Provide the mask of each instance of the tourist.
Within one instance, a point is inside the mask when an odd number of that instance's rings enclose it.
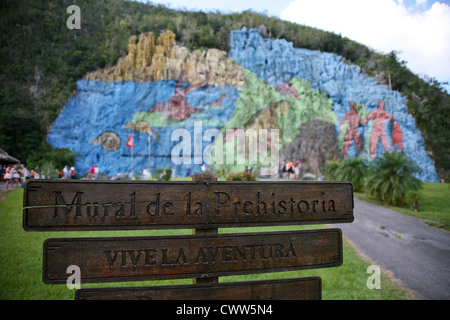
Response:
[[[11,166],[11,170],[10,172],[12,176],[11,181],[12,185],[16,185],[17,188],[19,185],[19,183],[20,175],[15,166]]]
[[[295,179],[300,179],[301,164],[300,161],[297,160],[294,165],[294,171]]]
[[[95,169],[92,165],[89,169],[87,178],[90,180],[90,179],[94,179]]]
[[[63,174],[65,179],[69,178],[69,172],[68,167],[69,166],[65,165],[63,170]]]
[[[75,173],[76,175],[75,168],[73,167],[71,167],[69,173],[70,179],[75,179]]]
[[[12,165],[8,165],[5,171],[5,173],[4,178],[6,182],[5,188],[8,192],[8,187],[10,184],[11,183],[12,185],[12,178],[11,169]]]

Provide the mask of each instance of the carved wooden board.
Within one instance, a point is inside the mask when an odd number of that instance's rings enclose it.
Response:
[[[110,288],[89,288],[77,290],[75,297],[79,300],[203,300],[270,300],[321,300],[321,277],[307,277],[301,278],[261,281],[235,282],[225,283],[209,286],[188,285],[170,286],[136,287]]]
[[[48,239],[44,242],[43,279],[45,283],[66,283],[68,276],[67,269],[71,264],[80,267],[81,282],[97,282],[151,280],[175,278],[200,278],[264,272],[274,272],[316,268],[334,267],[342,265],[342,235],[340,229],[313,230],[263,233],[229,234],[155,237],[93,238],[72,238]]]
[[[23,225],[26,231],[77,230],[159,229],[184,228],[209,228],[299,224],[348,223],[353,221],[353,192],[351,182],[265,182],[128,182],[106,181],[59,181],[31,180],[26,183],[24,198],[24,214]]]

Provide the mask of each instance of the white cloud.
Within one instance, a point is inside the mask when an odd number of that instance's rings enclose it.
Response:
[[[280,16],[283,19],[337,33],[368,46],[380,52],[387,53],[394,50],[401,52],[398,57],[408,62],[407,65],[415,74],[426,75],[436,78],[441,82],[450,82],[450,6],[436,2],[426,11],[409,11],[405,6],[403,1],[385,0],[313,0],[293,0]],[[416,4],[425,4],[427,0],[416,0]]]

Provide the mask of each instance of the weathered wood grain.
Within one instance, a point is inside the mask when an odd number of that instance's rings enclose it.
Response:
[[[23,227],[28,231],[81,230],[157,229],[188,228],[212,228],[301,224],[348,223],[353,221],[353,192],[351,182],[306,182],[300,181],[278,182],[254,181],[244,182],[203,181],[183,182],[128,182],[106,181],[63,181],[31,180],[25,184]]]
[[[204,235],[104,238],[73,238],[47,239],[44,244],[43,270],[45,283],[66,283],[68,277],[67,268],[71,265],[79,266],[81,273],[81,282],[103,282],[149,280],[177,278],[200,278],[266,272],[275,272],[316,268],[334,267],[342,265],[342,235],[340,229],[256,233]]]
[[[188,285],[168,286],[136,287],[106,288],[89,288],[76,290],[75,298],[78,300],[202,300],[296,300],[320,300],[322,295],[321,290],[321,277],[306,277],[304,278],[298,278],[277,280],[257,281],[222,283],[209,286]]]

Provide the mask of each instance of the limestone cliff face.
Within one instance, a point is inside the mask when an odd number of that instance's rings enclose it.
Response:
[[[293,141],[287,144],[280,154],[280,161],[283,163],[299,160],[302,165],[302,174],[311,173],[318,177],[323,173],[325,162],[343,158],[343,154],[342,150],[340,150],[335,130],[334,124],[319,120],[312,120],[305,123],[300,127],[300,135]]]
[[[403,151],[414,160],[422,170],[420,178],[426,181],[439,181],[435,171],[433,162],[426,153],[422,136],[415,124],[415,120],[408,112],[406,100],[399,92],[389,90],[386,86],[378,84],[375,80],[363,74],[358,66],[346,64],[340,56],[334,54],[298,48],[294,48],[293,44],[283,39],[273,40],[262,38],[257,29],[250,30],[244,29],[232,31],[230,37],[230,56],[238,63],[253,73],[260,79],[275,87],[281,83],[298,79],[306,80],[310,84],[311,88],[327,95],[332,102],[332,109],[336,117],[335,126],[335,134],[341,136],[347,135],[340,126],[345,116],[349,111],[351,102],[362,105],[366,116],[375,111],[380,100],[385,101],[385,111],[394,119],[395,123],[387,120],[379,125],[378,132],[385,132],[385,145],[382,144],[381,137],[376,141],[371,139],[374,125],[373,120],[369,120],[366,124],[357,126],[356,131],[364,143],[362,154],[358,149],[355,142],[350,141],[350,147],[346,156],[356,156],[377,157],[386,152],[391,152],[395,149]],[[317,141],[323,144],[334,140],[334,135]],[[398,124],[401,129],[396,135],[394,127]],[[300,158],[304,156],[299,151],[295,157]],[[289,131],[298,132],[296,127]],[[308,109],[314,112],[314,107]],[[343,152],[342,143],[340,147]],[[299,132],[298,137],[302,138]]]
[[[194,84],[204,82],[203,72],[209,72],[209,85],[225,86],[229,85],[242,86],[244,82],[244,76],[242,71],[242,67],[235,63],[233,59],[228,58],[225,51],[214,49],[197,50],[191,51],[185,47],[179,46],[175,44],[175,34],[171,31],[166,31],[157,37],[151,32],[142,33],[138,36],[131,36],[128,42],[128,54],[124,57],[119,58],[115,66],[87,74],[85,78],[89,80],[120,81],[138,81],[177,80],[181,73],[186,72],[183,81]]]
[[[193,173],[200,172],[205,161],[203,152],[212,140],[204,137],[209,128],[222,133],[229,129],[279,129],[279,142],[280,160],[302,161],[304,170],[321,175],[325,161],[349,156],[376,157],[399,148],[413,159],[422,170],[419,178],[425,181],[438,181],[433,164],[425,150],[423,138],[407,108],[405,99],[398,92],[392,91],[361,73],[359,67],[348,65],[338,55],[296,48],[284,39],[274,40],[262,38],[258,31],[244,29],[231,32],[229,53],[216,49],[192,50],[176,44],[174,32],[167,31],[157,36],[150,32],[129,38],[127,55],[120,58],[115,66],[87,74],[85,78],[78,81],[78,92],[68,103],[52,126],[47,139],[54,147],[69,148],[76,153],[77,172],[86,173],[90,166],[98,165],[102,173],[114,176],[119,173],[130,172],[132,166],[135,175],[147,167],[154,173],[156,168],[172,168],[175,175],[184,176],[188,165]],[[181,141],[176,134],[178,129],[185,129],[187,146],[180,155],[187,161],[180,164],[173,161],[172,151]],[[376,126],[370,115],[375,111],[379,100],[385,100],[385,112],[396,121],[379,121]],[[360,122],[350,127],[348,117],[351,102],[355,102]],[[226,164],[227,171],[242,171],[246,165]],[[385,134],[382,140],[373,139],[374,127]],[[134,139],[133,153],[125,143],[131,135]],[[357,134],[361,138],[361,147],[351,140]],[[219,163],[212,169],[221,169],[223,164]]]

